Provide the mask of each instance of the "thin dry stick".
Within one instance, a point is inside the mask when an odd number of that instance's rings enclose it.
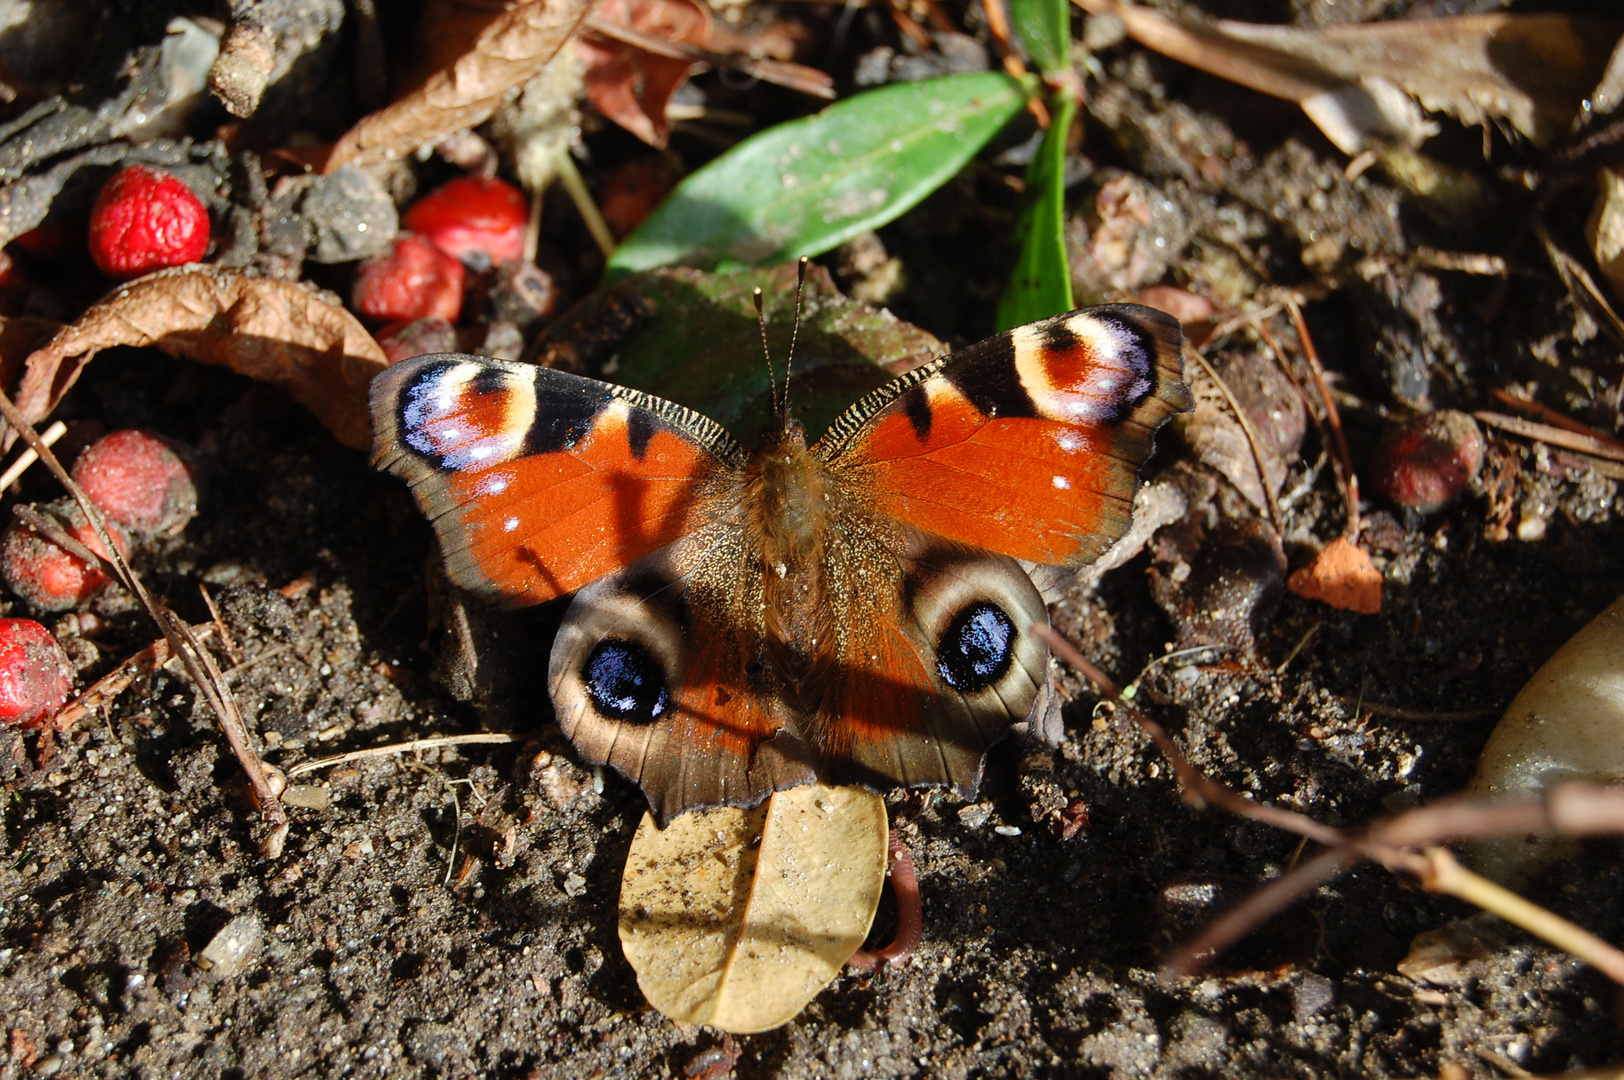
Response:
[[[1510,407],[1540,418],[1545,422],[1584,437],[1596,440],[1619,451],[1624,453],[1624,442],[1538,402],[1519,397],[1500,388],[1491,388],[1489,392],[1492,397]]]
[[[465,735],[432,737],[349,752],[331,757],[304,762],[287,770],[286,775],[289,780],[302,774],[335,765],[374,758],[414,752],[441,747],[476,744],[511,744],[519,741],[516,736],[506,733],[479,733]]]
[[[1267,917],[1364,858],[1414,875],[1427,889],[1456,896],[1522,927],[1582,959],[1624,985],[1624,952],[1552,913],[1459,867],[1438,844],[1497,836],[1554,833],[1578,836],[1624,834],[1624,790],[1579,782],[1560,784],[1542,799],[1491,801],[1460,797],[1412,810],[1354,833],[1332,828],[1299,814],[1252,802],[1194,768],[1160,727],[1126,701],[1107,702],[1122,709],[1146,731],[1173,766],[1188,801],[1192,795],[1251,820],[1272,824],[1326,845],[1327,849],[1266,887],[1212,925],[1166,964],[1166,974],[1192,974],[1210,955],[1243,937]],[[1031,629],[1060,659],[1081,669],[1093,669],[1067,640],[1044,626]]]
[[[271,786],[232,695],[212,657],[187,626],[152,596],[122,557],[99,511],[6,394],[0,391],[0,414],[17,434],[21,436],[74,499],[106,551],[106,558],[89,551],[93,561],[106,567],[138,599],[169,642],[172,654],[180,656],[196,688],[204,697],[243,768],[260,811],[278,835],[286,829],[287,817]]]
[[[238,669],[243,665],[243,656],[237,647],[222,619],[220,612],[214,601],[212,596],[205,583],[199,582],[198,587],[206,606],[210,612],[214,625],[220,635],[222,646]]]
[[[557,175],[587,227],[591,236],[606,259],[612,255],[617,244],[612,232],[593,199],[571,156],[566,151],[556,158]]]
[[[1234,414],[1247,439],[1272,524],[1277,532],[1283,530],[1280,512],[1265,466],[1260,437],[1224,379],[1199,351],[1191,349],[1199,364],[1217,386]]]
[[[1350,542],[1356,542],[1360,527],[1358,481],[1341,423],[1340,415],[1325,379],[1324,371],[1299,306],[1294,298],[1288,298],[1285,302],[1293,320],[1304,356],[1308,363],[1326,411],[1326,421],[1333,435],[1343,480],[1348,519],[1345,535]]]
[[[52,717],[51,724],[57,732],[66,732],[86,714],[117,697],[141,674],[159,669],[172,659],[167,639],[161,638],[127,658]],[[191,627],[192,633],[200,639],[215,632],[214,623],[200,623]]]
[[[582,29],[632,46],[655,55],[737,71],[754,78],[830,101],[836,96],[831,76],[821,70],[794,63],[739,54],[718,53],[701,47],[644,33],[626,25],[610,22],[590,15],[582,22]]]
[[[38,460],[38,455],[30,448],[25,448],[15,461],[0,476],[0,492],[6,490],[20,478],[22,474]],[[41,439],[48,447],[59,440],[66,430],[65,423],[56,420],[41,435]]]

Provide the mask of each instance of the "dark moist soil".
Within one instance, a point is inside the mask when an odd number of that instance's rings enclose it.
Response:
[[[619,872],[645,804],[631,785],[578,768],[533,692],[500,714],[521,742],[359,761],[295,779],[331,794],[326,809],[295,808],[283,853],[261,858],[242,774],[186,679],[166,670],[141,677],[109,709],[51,743],[9,731],[0,746],[0,1009],[11,1041],[0,1076],[675,1076],[708,1063],[721,1035],[673,1024],[645,1006],[615,937]],[[1614,985],[1576,960],[1501,925],[1449,983],[1424,987],[1395,973],[1415,936],[1473,913],[1374,866],[1359,867],[1289,910],[1200,977],[1161,982],[1158,962],[1231,900],[1284,871],[1301,853],[1293,836],[1182,803],[1167,764],[1135,729],[1101,718],[1073,680],[1061,746],[997,750],[979,802],[920,792],[890,798],[924,893],[925,940],[908,963],[876,975],[843,975],[783,1029],[739,1039],[738,1077],[1068,1077],[1433,1076],[1449,1064],[1481,1078],[1624,1061]],[[1160,663],[1140,681],[1139,700],[1202,769],[1244,793],[1350,826],[1459,789],[1498,714],[1542,661],[1624,589],[1624,506],[1616,484],[1557,454],[1491,439],[1508,481],[1423,520],[1376,510],[1366,535],[1387,578],[1382,614],[1357,617],[1287,594],[1248,624],[1256,644]],[[139,554],[145,578],[191,621],[208,618],[197,584],[208,585],[230,633],[233,687],[268,761],[283,768],[348,750],[481,728],[481,717],[438,687],[429,632],[432,537],[399,483],[375,473],[280,394],[215,371],[128,351],[97,359],[62,414],[156,429],[196,447],[203,511],[180,538]],[[1133,174],[1166,199],[1174,242],[1165,280],[1205,291],[1260,287],[1249,275],[1307,281],[1305,264],[1440,243],[1439,227],[1373,172],[1350,182],[1337,155],[1295,116],[1124,48],[1106,54],[1113,79],[1092,101],[1078,206],[1114,177]],[[1433,358],[1435,404],[1481,405],[1486,387],[1565,372],[1608,348],[1554,280],[1536,273],[1494,306],[1496,280],[1414,274],[1436,300],[1405,322],[1359,281],[1309,307],[1310,323],[1339,385],[1357,453],[1368,447],[1405,380],[1405,346]],[[979,166],[879,237],[909,275],[892,307],[947,339],[984,332],[1007,261],[1008,198]],[[1152,597],[1143,556],[1056,605],[1055,623],[1124,683],[1169,649],[1179,629]],[[1599,841],[1533,884],[1532,897],[1609,939],[1624,937],[1619,846]],[[1284,536],[1293,567],[1341,528],[1341,505],[1313,435],[1289,479]],[[87,683],[156,636],[128,603],[92,638],[56,624]],[[1478,221],[1444,247],[1503,251],[1516,222],[1510,213]],[[545,651],[546,611],[518,623],[531,671]],[[216,935],[249,943],[239,962],[202,965]],[[1404,719],[1359,708],[1360,702],[1478,719]],[[1086,805],[1087,827],[1060,840],[1060,809]],[[1221,183],[1186,168],[1193,146],[1219,164]],[[1156,469],[1191,455],[1167,432]],[[23,497],[56,496],[37,469]]]

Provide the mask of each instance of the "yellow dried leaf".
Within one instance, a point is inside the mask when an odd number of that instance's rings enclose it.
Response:
[[[371,442],[367,396],[370,379],[388,364],[382,349],[353,315],[334,300],[307,284],[246,276],[230,269],[192,266],[154,273],[119,287],[29,356],[15,402],[32,423],[50,414],[93,356],[111,346],[156,347],[171,355],[226,367],[254,379],[281,387],[307,408],[347,446],[365,450]]]
[[[887,866],[887,818],[881,798],[859,788],[809,785],[778,792],[757,809],[720,808],[681,815],[662,831],[647,814],[634,837],[623,877],[618,925],[623,948],[648,1002],[674,1021],[707,1024],[738,1035],[768,1030],[791,1020],[841,969],[866,936],[878,904]]]
[[[508,92],[529,83],[559,51],[592,5],[592,0],[528,0],[496,16],[476,39],[471,49],[390,106],[364,117],[335,144],[323,170],[328,173],[345,164],[367,165],[404,158],[423,146],[483,122],[493,114]]]

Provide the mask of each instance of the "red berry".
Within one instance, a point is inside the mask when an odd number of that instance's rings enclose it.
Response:
[[[444,318],[431,317],[404,324],[394,324],[379,331],[378,338],[390,365],[415,357],[431,353],[456,351],[458,342],[455,328]]]
[[[38,726],[45,715],[57,709],[67,698],[70,686],[68,660],[60,645],[47,629],[39,623],[28,619],[0,618],[0,723],[29,727]]]
[[[92,259],[105,274],[118,279],[130,279],[155,270],[199,261],[207,251],[211,227],[205,206],[185,184],[167,172],[143,166],[130,166],[117,173],[103,188],[92,210],[89,227],[89,242]]]
[[[623,237],[635,229],[667,196],[681,177],[665,156],[651,155],[630,160],[612,168],[603,177],[599,187],[599,209],[616,237]]]
[[[1386,436],[1371,454],[1369,479],[1376,492],[1397,506],[1428,514],[1442,508],[1457,496],[1478,473],[1483,463],[1485,441],[1476,423],[1469,415],[1453,410],[1442,410],[1417,417]]]
[[[64,611],[85,605],[111,581],[99,568],[88,565],[78,557],[60,548],[19,521],[14,521],[0,538],[0,575],[15,594],[37,607],[49,611]],[[64,499],[43,508],[64,525],[65,531],[91,550],[102,555],[106,554],[92,527],[72,499]],[[128,540],[116,524],[107,521],[107,527],[122,555],[129,552]]]
[[[361,314],[378,322],[409,322],[428,317],[439,317],[454,323],[461,310],[464,273],[462,263],[425,240],[414,235],[402,234],[385,254],[362,264],[354,291],[354,305]]]
[[[403,227],[422,236],[452,256],[481,267],[521,258],[529,211],[524,193],[501,180],[470,177],[462,177],[450,181],[414,204],[402,218]]]
[[[186,463],[170,446],[156,436],[137,430],[122,430],[108,434],[84,450],[73,466],[72,476],[108,518],[137,532],[178,532],[197,513],[197,492]]]
[[[15,238],[10,245],[29,256],[40,259],[50,259],[62,255],[82,241],[82,225],[76,228],[60,218],[48,220]]]

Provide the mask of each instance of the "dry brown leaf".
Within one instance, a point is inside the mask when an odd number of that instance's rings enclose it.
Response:
[[[684,1023],[703,1023],[737,1034],[765,1031],[789,1021],[838,973],[866,936],[878,904],[887,866],[887,818],[882,798],[861,789],[808,785],[779,792],[757,809],[720,808],[681,815],[662,831],[647,814],[636,832],[623,876],[619,921],[621,943],[647,1001],[670,1019]]]
[[[589,102],[606,117],[656,148],[665,148],[669,131],[665,110],[670,99],[687,78],[692,65],[691,59],[660,56],[620,41],[589,34],[576,39],[574,47],[583,64],[583,83]],[[708,10],[694,0],[601,0],[591,15],[595,23],[623,25],[643,35],[701,47],[708,40],[710,25]]]
[[[1307,423],[1305,406],[1277,365],[1254,352],[1229,352],[1213,361],[1236,403],[1243,409],[1258,441],[1255,446],[1237,417],[1230,401],[1202,364],[1191,364],[1189,382],[1195,398],[1195,410],[1174,418],[1178,431],[1201,461],[1227,478],[1258,511],[1267,510],[1287,479],[1290,461],[1296,461]]]
[[[61,324],[49,319],[24,316],[0,317],[0,387],[10,389],[28,356],[46,344],[61,328]]]
[[[1336,26],[1315,30],[1218,20],[1205,24],[1175,20],[1122,0],[1072,0],[1085,11],[1118,17],[1131,37],[1150,48],[1211,74],[1299,104],[1335,145],[1352,155],[1370,141],[1416,146],[1435,130],[1419,110],[1446,113],[1469,127],[1503,120],[1539,145],[1547,145],[1567,132],[1584,99],[1601,78],[1624,23],[1554,14],[1492,14]]]
[[[423,146],[483,122],[493,114],[508,92],[529,82],[559,51],[591,7],[591,0],[528,0],[494,17],[473,43],[472,48],[385,109],[366,116],[337,141],[323,170],[329,172],[347,163],[366,165],[403,158]]]
[[[1349,610],[1362,614],[1377,614],[1380,610],[1384,577],[1372,564],[1367,553],[1344,537],[1339,537],[1322,549],[1308,565],[1294,572],[1288,580],[1288,588],[1297,595],[1320,601],[1340,610]]]
[[[50,414],[93,356],[111,346],[157,347],[168,354],[226,367],[260,381],[279,386],[306,407],[346,445],[362,450],[371,445],[367,398],[370,379],[388,364],[382,349],[350,312],[321,292],[304,284],[246,276],[230,269],[189,267],[157,272],[119,287],[29,356],[15,402],[32,423]]]

